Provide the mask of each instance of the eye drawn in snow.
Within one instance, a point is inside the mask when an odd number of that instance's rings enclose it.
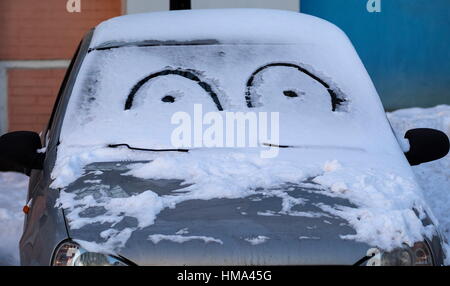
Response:
[[[168,92],[165,96],[164,95],[161,99],[162,102],[170,103],[174,103],[176,101],[180,99],[184,96],[184,93],[182,91],[178,90],[174,91],[172,91]]]
[[[299,95],[305,95],[306,93],[302,91],[294,90],[286,90],[284,91],[283,92],[283,93],[286,97],[293,98],[299,97]]]
[[[152,241],[154,244],[158,244],[160,242],[165,240],[174,242],[179,243],[183,243],[194,240],[200,240],[204,242],[204,243],[208,243],[215,242],[213,243],[223,244],[223,243],[220,239],[216,239],[212,237],[204,236],[190,236],[174,235],[154,234],[153,235],[149,235],[148,240]]]
[[[251,244],[252,245],[258,245],[263,243],[270,239],[270,238],[266,236],[258,235],[259,236],[248,238],[243,239],[245,240]]]

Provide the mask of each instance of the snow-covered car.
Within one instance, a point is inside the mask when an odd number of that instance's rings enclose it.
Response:
[[[441,158],[449,152],[449,141],[444,133],[430,129],[412,129],[402,138],[396,138],[386,118],[382,104],[368,74],[349,40],[341,30],[324,20],[298,13],[268,10],[233,9],[163,12],[117,17],[102,23],[85,36],[67,72],[47,127],[40,136],[32,132],[11,132],[0,137],[0,170],[21,172],[30,175],[30,181],[23,235],[20,242],[21,265],[396,265],[442,265],[445,257],[435,218],[425,202],[410,166]],[[234,145],[234,134],[240,130],[248,140]],[[257,118],[257,144],[248,144]],[[231,133],[220,134],[223,128]]]

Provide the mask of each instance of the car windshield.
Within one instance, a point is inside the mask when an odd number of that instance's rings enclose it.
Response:
[[[135,147],[148,148],[173,148],[172,136],[175,128],[174,115],[181,112],[188,114],[193,122],[199,116],[215,111],[222,116],[232,112],[266,112],[270,121],[270,113],[279,113],[279,141],[270,141],[270,131],[264,143],[277,143],[281,145],[350,147],[361,149],[380,148],[379,140],[383,140],[383,128],[388,128],[379,100],[367,75],[360,62],[354,63],[353,54],[347,55],[338,50],[333,55],[317,46],[294,44],[223,44],[202,42],[191,44],[143,44],[106,47],[90,50],[83,63],[71,96],[61,132],[61,143],[74,146],[116,144],[125,143]],[[206,130],[207,124],[200,127]],[[193,127],[192,137],[196,136]]]

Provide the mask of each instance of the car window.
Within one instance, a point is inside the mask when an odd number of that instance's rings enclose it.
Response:
[[[75,61],[78,56],[80,50],[81,42],[80,42],[73,57],[72,58],[68,67],[65,74],[64,78],[62,82],[57,96],[53,107],[49,121],[47,126],[47,130],[48,132],[51,128],[55,115],[56,112],[62,95],[64,91],[69,77],[71,72],[72,72],[73,66]]]
[[[80,43],[69,65],[60,88],[48,123],[47,128],[43,134],[44,135],[43,146],[46,146],[51,143],[50,140],[55,139],[53,146],[55,146],[60,142],[58,141],[65,112],[73,86],[78,75],[78,72],[81,66],[93,35],[94,28],[88,32]]]

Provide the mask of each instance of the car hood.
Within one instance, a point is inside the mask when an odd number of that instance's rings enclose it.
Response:
[[[289,189],[289,193],[292,198],[301,198],[304,203],[292,207],[289,213],[283,213],[282,208],[283,200],[279,197],[268,197],[259,194],[236,199],[216,198],[209,200],[188,200],[162,210],[156,217],[151,225],[144,227],[139,227],[137,219],[123,214],[119,222],[110,222],[107,217],[81,226],[74,222],[69,212],[65,212],[68,223],[69,236],[90,251],[99,251],[106,241],[118,249],[116,253],[140,265],[330,265],[339,264],[350,265],[355,263],[366,255],[369,245],[351,240],[341,239],[343,235],[355,234],[354,229],[343,219],[323,211],[320,204],[354,207],[348,200],[329,196],[315,187],[313,183],[305,181],[304,185],[292,184],[283,184],[279,189]],[[172,193],[184,187],[181,180],[162,180],[142,179],[123,175],[128,169],[125,164],[109,163],[95,163],[86,167],[86,173],[63,191],[79,198],[94,196],[108,196],[112,198],[132,196],[149,189],[160,195]],[[87,220],[104,216],[107,210],[97,206],[87,207],[77,214],[78,220]],[[101,246],[98,248],[92,247],[93,243]],[[117,235],[112,239],[108,239],[110,235]],[[140,206],[130,205],[130,208]]]

